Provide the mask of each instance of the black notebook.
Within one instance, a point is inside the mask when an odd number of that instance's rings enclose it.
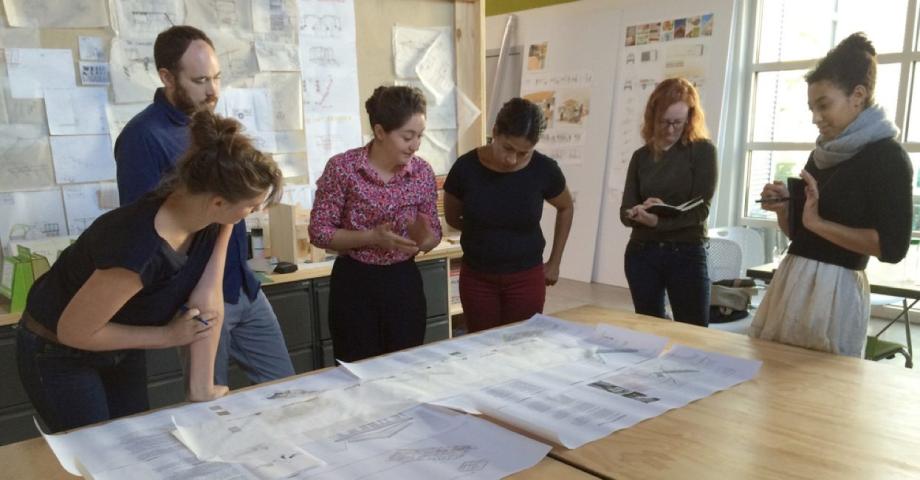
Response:
[[[703,198],[698,197],[676,206],[665,204],[658,204],[645,208],[647,212],[657,215],[660,217],[675,217],[700,205],[703,203]]]

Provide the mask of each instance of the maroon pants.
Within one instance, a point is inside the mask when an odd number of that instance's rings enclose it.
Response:
[[[500,274],[488,273],[477,271],[463,264],[460,271],[459,284],[460,297],[469,332],[474,332],[513,322],[527,319],[537,313],[542,313],[546,293],[543,265],[539,265],[530,269],[518,272]]]

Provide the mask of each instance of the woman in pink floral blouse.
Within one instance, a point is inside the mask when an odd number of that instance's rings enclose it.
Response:
[[[437,214],[435,177],[431,166],[415,154],[421,143],[426,121],[426,104],[423,94],[417,89],[399,86],[377,88],[365,104],[374,136],[369,144],[331,157],[318,181],[309,230],[311,241],[314,245],[339,252],[331,274],[329,318],[335,356],[342,361],[354,361],[422,344],[425,331],[426,304],[420,274],[413,258],[418,252],[431,250],[440,242],[441,229]]]

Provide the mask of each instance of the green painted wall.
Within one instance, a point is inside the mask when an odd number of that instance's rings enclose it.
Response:
[[[486,0],[485,10],[487,16],[491,16],[541,7],[558,4],[571,2],[576,0]]]

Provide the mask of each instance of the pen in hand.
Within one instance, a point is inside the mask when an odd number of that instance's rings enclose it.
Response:
[[[755,202],[764,204],[769,203],[779,203],[787,201],[791,200],[790,199],[789,197],[778,197],[776,198],[764,198],[756,200]]]
[[[194,319],[201,323],[205,326],[209,326],[209,322],[203,318],[199,315],[196,315],[192,318]],[[181,307],[181,311],[184,313],[191,309],[186,305],[184,303]]]

